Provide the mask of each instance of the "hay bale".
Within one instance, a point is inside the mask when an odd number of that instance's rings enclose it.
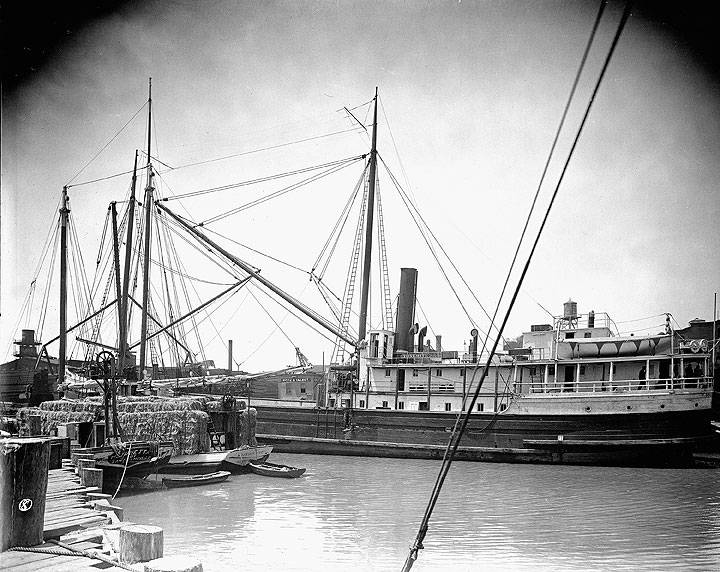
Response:
[[[207,427],[209,416],[202,411],[186,410],[164,411],[123,412],[118,414],[119,420],[126,434],[131,435],[136,439],[143,440],[171,440],[174,445],[174,454],[192,454],[206,451],[208,447],[208,440]]]

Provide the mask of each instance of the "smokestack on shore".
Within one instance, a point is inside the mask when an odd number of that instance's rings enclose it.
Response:
[[[403,350],[409,352],[413,352],[414,337],[410,332],[414,324],[416,295],[417,287],[417,278],[418,274],[417,269],[411,268],[401,268],[401,275],[397,314],[395,337],[395,350]]]
[[[232,340],[228,340],[228,374],[232,374],[233,368],[233,342]]]

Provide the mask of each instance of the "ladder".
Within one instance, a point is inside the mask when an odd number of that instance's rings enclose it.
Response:
[[[377,204],[378,226],[378,240],[380,248],[380,260],[382,284],[383,306],[383,312],[385,324],[385,329],[392,330],[393,328],[392,302],[391,297],[389,275],[383,217],[378,181],[376,176],[376,192]]]
[[[340,330],[347,335],[351,311],[358,266],[362,244],[365,219],[365,214],[369,191],[369,180],[366,178],[363,193],[363,197],[354,240],[353,251],[349,272],[345,287],[343,299],[342,315],[340,325]],[[336,342],[332,363],[340,363],[344,357],[345,345],[339,337]]]

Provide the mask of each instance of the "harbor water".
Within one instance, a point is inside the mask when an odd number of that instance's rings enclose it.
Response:
[[[578,570],[720,570],[720,469],[652,469],[527,465],[457,462],[453,465],[430,524],[430,528],[414,570]],[[161,526],[165,531],[165,553],[191,555],[201,560],[206,571],[314,570],[399,571],[416,534],[439,468],[439,461],[273,454],[270,461],[307,467],[306,475],[297,479],[279,479],[252,475],[234,475],[224,483],[194,488],[165,490],[121,497],[117,503],[124,507],[126,520]]]

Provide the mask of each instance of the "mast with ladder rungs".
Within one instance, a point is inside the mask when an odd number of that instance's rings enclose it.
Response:
[[[360,343],[364,340],[366,335],[368,307],[368,301],[370,281],[370,272],[372,248],[373,224],[377,154],[376,143],[377,145],[377,87],[374,99],[374,115],[373,120],[372,143],[370,156],[369,175],[369,183],[366,215],[365,234],[365,244],[361,290],[361,300],[358,335]]]

